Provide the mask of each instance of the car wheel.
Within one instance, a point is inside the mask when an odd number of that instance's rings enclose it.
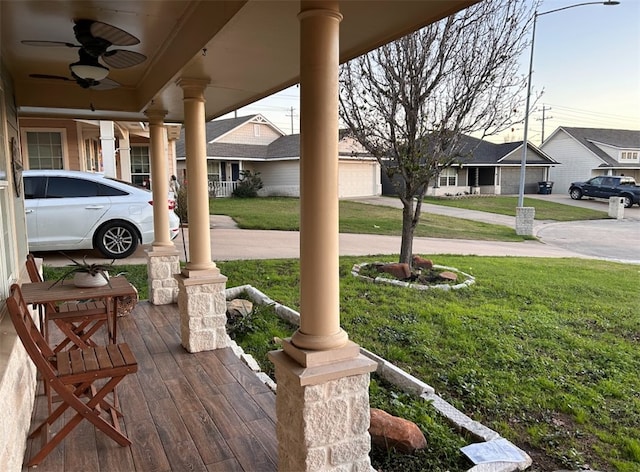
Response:
[[[633,203],[631,197],[627,196],[623,196],[622,198],[623,200],[624,208],[628,208],[632,207]]]
[[[575,200],[578,200],[582,198],[582,194],[581,190],[577,188],[574,188],[570,190],[570,197]]]
[[[109,222],[99,229],[95,237],[95,247],[106,257],[112,259],[118,259],[127,257],[135,252],[138,244],[138,237],[137,232],[131,224],[121,221]]]

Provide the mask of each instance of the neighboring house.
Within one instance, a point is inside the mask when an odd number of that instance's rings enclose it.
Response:
[[[146,187],[150,186],[151,169],[149,153],[149,129],[147,124],[142,122],[123,122],[22,117],[18,119],[20,134],[21,151],[24,169],[59,169],[98,172]],[[175,142],[181,125],[166,125],[167,130],[168,168],[169,175],[175,173]]]
[[[480,194],[507,195],[518,194],[519,188],[522,153],[522,141],[498,144],[463,135],[460,144],[459,158],[456,163],[449,167],[442,169],[435,183],[431,184],[426,195],[442,196],[449,195]],[[559,163],[535,146],[529,142],[528,146],[525,179],[525,193],[537,193],[539,188],[538,182],[549,180],[550,170]],[[396,195],[393,186],[386,176],[383,176],[383,195]]]
[[[583,181],[598,175],[624,175],[634,177],[636,181],[640,181],[640,130],[628,130],[566,127],[558,127],[540,147],[562,165],[552,168],[550,178],[559,192],[567,193],[571,183],[577,181]]]
[[[211,194],[217,196],[230,196],[241,176],[241,171],[259,172],[264,186],[260,192],[261,196],[300,196],[300,135],[286,135],[261,115],[257,114],[243,117],[211,121],[206,124],[208,181]],[[342,132],[339,143],[339,198],[380,195],[381,190],[379,164],[376,159],[365,153],[357,143]],[[186,154],[183,131],[176,145],[177,164],[179,180],[188,182],[186,171]]]

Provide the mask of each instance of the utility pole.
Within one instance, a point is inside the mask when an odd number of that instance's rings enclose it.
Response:
[[[542,124],[541,143],[545,142],[544,141],[545,133],[545,119],[552,119],[553,117],[554,116],[550,116],[546,117],[545,112],[550,110],[552,109],[551,107],[547,107],[543,103],[542,112],[542,118],[537,120],[542,122]]]
[[[294,116],[298,116],[294,114],[295,107],[291,107],[290,110],[290,114],[285,115],[288,116],[291,118],[291,134],[294,134]]]

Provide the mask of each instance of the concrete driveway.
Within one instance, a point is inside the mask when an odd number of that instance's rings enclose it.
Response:
[[[573,250],[587,256],[599,257],[621,262],[640,264],[640,206],[635,205],[624,209],[623,218],[553,223],[543,223],[535,226],[535,235],[543,241],[556,247]],[[573,200],[567,195],[536,195],[531,197],[563,204],[608,212],[609,201],[589,199]]]

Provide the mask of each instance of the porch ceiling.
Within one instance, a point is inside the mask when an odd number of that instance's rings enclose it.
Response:
[[[21,116],[42,116],[139,121],[146,121],[143,111],[150,107],[168,110],[167,122],[183,122],[182,90],[174,83],[179,77],[202,78],[211,81],[205,93],[207,121],[297,83],[299,71],[299,1],[242,0],[236,1],[158,0],[151,1],[101,0],[89,1],[3,0],[0,4],[2,58],[14,82],[18,111]],[[344,1],[337,1],[344,18],[341,24],[340,47],[341,61],[345,61],[477,2],[477,0],[408,0]],[[23,45],[22,40],[57,41],[77,44],[73,31],[74,19],[92,19],[116,26],[139,38],[140,44],[133,46],[113,46],[109,49],[127,49],[144,54],[148,59],[137,66],[121,69],[111,69],[108,77],[122,85],[115,89],[101,91],[81,88],[75,82],[56,79],[31,78],[29,74],[45,74],[70,77],[68,65],[78,60],[77,48]]]

